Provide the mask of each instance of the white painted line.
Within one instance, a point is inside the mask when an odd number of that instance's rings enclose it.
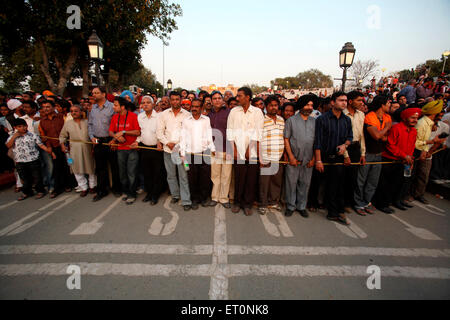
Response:
[[[294,277],[368,277],[367,270],[367,266],[334,266],[312,265],[229,265],[229,277],[256,276],[271,276]],[[404,278],[435,279],[446,280],[450,279],[450,268],[425,268],[415,267],[393,266],[380,266],[382,277]]]
[[[170,277],[174,276],[195,277],[207,277],[211,275],[211,265],[162,265],[95,263],[75,262],[69,263],[27,264],[18,264],[0,265],[0,276],[67,276],[67,267],[70,265],[76,265],[80,266],[82,275],[97,276],[113,275],[135,277],[158,276]],[[263,276],[296,277],[368,277],[367,270],[367,266],[334,266],[312,265],[252,265],[241,264],[224,266],[225,277]],[[382,277],[450,280],[450,268],[429,268],[398,266],[380,266]]]
[[[221,259],[221,263],[226,263],[226,255],[288,255],[311,256],[325,255],[340,256],[384,256],[414,258],[422,257],[431,258],[450,258],[450,249],[405,248],[352,247],[307,247],[285,246],[250,246],[228,245],[225,252],[217,245],[215,259]],[[104,253],[127,254],[162,255],[213,255],[213,245],[158,245],[136,244],[118,244],[100,243],[98,244],[65,244],[43,245],[6,245],[0,246],[0,255],[43,254],[89,254],[96,253],[100,254]]]
[[[0,206],[0,210],[2,210],[11,206],[19,202],[20,201],[16,200],[11,202]]]
[[[215,206],[215,218],[214,241],[212,262],[211,269],[211,275],[209,295],[210,300],[228,300],[228,286],[227,265],[228,261],[227,254],[227,245],[226,222],[226,218],[225,209],[221,206]]]
[[[440,216],[445,216],[445,214],[437,212],[434,210],[429,206],[422,204],[417,201],[413,201],[412,204],[421,208],[433,214]]]
[[[437,241],[442,240],[442,239],[430,231],[426,229],[413,226],[404,221],[395,215],[388,215],[399,221],[407,227],[406,230],[408,231],[417,237],[424,240]]]
[[[450,258],[450,249],[441,249],[411,248],[388,248],[366,247],[306,247],[284,246],[248,246],[230,245],[228,248],[228,255],[288,255],[311,256],[327,255],[336,256],[379,256],[402,257],[416,258],[420,257],[435,258]]]
[[[276,225],[271,222],[268,218],[267,215],[259,215],[266,231],[270,235],[274,237],[280,237],[280,233]]]
[[[367,234],[355,223],[350,219],[347,216],[347,219],[350,224],[350,226],[348,226],[349,229],[355,233],[358,237],[358,238],[363,239],[367,238]]]
[[[271,209],[271,212],[273,212],[277,219],[279,223],[278,227],[284,237],[292,237],[294,236],[286,221],[284,217],[284,215],[282,215],[280,211],[276,210],[272,211]]]
[[[135,244],[56,244],[54,245],[10,245],[0,246],[0,255],[40,254],[91,254],[95,253],[100,254],[106,253],[123,254],[163,255],[211,255],[213,251],[213,245],[157,245]]]
[[[445,213],[446,211],[431,204],[428,204],[427,206],[436,210],[440,212]]]
[[[72,198],[68,195],[66,196],[62,196],[58,199],[56,199],[48,204],[33,212],[21,219],[15,222],[1,230],[0,231],[0,236],[3,236],[15,234],[22,232],[31,227],[63,207],[73,201],[80,196],[73,196]],[[63,203],[46,214],[32,222],[26,223],[25,225],[25,221],[30,220],[30,219],[46,210],[48,208],[62,201]]]
[[[75,230],[70,233],[70,235],[92,235],[96,233],[102,227],[104,223],[100,221],[116,206],[123,200],[120,197],[117,199],[110,205],[98,216],[93,220],[91,222],[85,223],[80,224]]]
[[[144,277],[145,276],[164,276],[168,277],[175,276],[190,276],[205,277],[210,276],[210,265],[159,265],[137,264],[124,264],[71,262],[69,263],[26,264],[20,264],[0,265],[0,276],[16,276],[37,275],[56,276],[67,275],[67,266],[74,265],[80,266],[81,271],[81,275],[103,276],[107,275],[130,276]]]
[[[153,221],[148,231],[151,235],[157,236],[159,235],[163,236],[167,236],[171,234],[175,231],[179,218],[179,215],[173,210],[172,209],[169,204],[170,204],[171,197],[167,197],[167,198],[164,203],[164,208],[168,210],[171,216],[171,220],[168,223],[164,224],[162,222],[162,218],[160,217],[156,217]]]
[[[336,228],[349,237],[353,238],[354,239],[358,239],[358,236],[347,226],[345,226],[337,222],[334,222],[333,220],[333,222],[336,227]]]

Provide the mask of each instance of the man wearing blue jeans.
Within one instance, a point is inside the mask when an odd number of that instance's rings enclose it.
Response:
[[[172,197],[171,203],[174,204],[180,200],[180,196],[185,211],[190,211],[192,203],[190,197],[190,193],[187,174],[179,154],[179,144],[180,140],[182,123],[186,118],[190,116],[190,113],[181,108],[181,96],[179,92],[172,91],[170,94],[170,100],[171,108],[170,108],[159,114],[159,117],[157,127],[157,139],[163,144],[164,154],[164,162],[167,173],[167,179]],[[177,177],[177,170],[178,172],[178,180]]]
[[[388,113],[390,109],[391,103],[387,96],[380,95],[375,97],[372,103],[371,110],[366,116],[364,122],[364,133],[366,145],[366,162],[381,162],[384,142],[386,142],[389,131],[392,125],[392,121]],[[355,210],[359,215],[366,216],[367,213],[374,214],[374,208],[371,204],[372,199],[376,191],[382,168],[382,164],[367,164],[359,167],[357,177],[357,185],[354,192]]]
[[[129,205],[133,204],[136,200],[137,195],[136,193],[137,171],[139,156],[137,150],[132,150],[129,146],[136,141],[137,137],[141,134],[137,116],[134,112],[128,111],[133,107],[131,103],[120,97],[116,97],[114,104],[114,111],[117,113],[112,117],[109,131],[109,135],[112,137],[111,144],[118,144],[117,148],[118,150],[117,154],[120,178],[123,191],[126,195],[123,199]]]

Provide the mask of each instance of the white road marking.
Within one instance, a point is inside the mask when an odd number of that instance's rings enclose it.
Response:
[[[424,240],[437,241],[442,240],[442,239],[430,231],[426,229],[422,228],[419,228],[409,224],[395,215],[388,215],[395,219],[399,221],[406,226],[406,230],[413,234],[417,237]]]
[[[85,223],[80,224],[75,230],[70,233],[70,235],[92,235],[96,233],[102,227],[104,223],[100,221],[116,206],[123,200],[119,197],[98,216],[93,220],[91,222]]]
[[[169,204],[172,197],[168,197],[165,201],[164,206],[164,208],[168,210],[171,215],[171,219],[168,223],[164,224],[162,222],[162,218],[160,217],[156,217],[153,221],[148,231],[151,235],[158,236],[158,235],[165,236],[172,234],[175,230],[179,219],[179,215],[174,211],[171,208]]]
[[[360,239],[364,239],[367,238],[367,235],[357,224],[347,217],[347,219],[350,224],[351,225],[347,227],[356,234]]]
[[[434,210],[433,209],[430,205],[426,205],[422,204],[417,201],[414,201],[411,203],[433,214],[440,216],[445,216],[445,214],[437,212]],[[444,212],[443,210],[442,212]]]
[[[358,236],[347,226],[345,226],[337,222],[333,222],[338,230],[339,230],[346,235],[352,238],[357,239],[358,239]]]
[[[277,210],[269,209],[276,217],[279,223],[278,227],[284,237],[292,237],[294,236],[285,219],[281,212]]]
[[[213,252],[213,245],[157,245],[135,244],[106,244],[66,244],[44,245],[8,245],[0,246],[0,255],[38,254],[99,254],[108,253],[119,254],[132,254],[155,255],[211,255]]]
[[[226,255],[287,255],[310,256],[326,255],[339,256],[379,256],[396,257],[417,258],[421,257],[432,258],[450,258],[450,249],[405,248],[354,247],[307,247],[285,246],[253,246],[227,245],[226,252],[220,251],[219,242],[218,238],[215,259],[225,263]],[[97,244],[65,244],[43,245],[4,245],[0,246],[0,255],[45,254],[91,254],[95,253],[100,254],[106,253],[121,254],[165,255],[213,255],[213,245],[158,245],[136,244],[119,244],[99,243]]]
[[[67,196],[63,196],[49,203],[36,211],[35,211],[21,219],[15,222],[1,230],[0,231],[0,236],[12,235],[17,234],[24,231],[33,226],[54,213],[56,211],[67,205],[79,197],[78,195],[70,197],[68,194]],[[26,223],[24,222],[41,213],[45,210],[57,203],[64,201],[63,203],[48,212],[42,216],[33,221]]]
[[[446,211],[431,204],[428,204],[427,206],[436,210],[440,212],[445,213]]]
[[[411,248],[388,248],[366,247],[306,247],[284,246],[248,246],[230,245],[228,248],[228,255],[288,255],[311,256],[325,255],[346,256],[381,256],[404,257],[408,257],[415,258],[419,257],[436,258],[450,258],[450,249],[441,249]]]
[[[15,204],[19,202],[20,201],[16,200],[11,202],[0,206],[0,210],[2,210]]]
[[[334,223],[338,230],[339,230],[346,235],[354,239],[363,239],[367,238],[367,234],[355,223],[350,219],[349,219],[347,215],[347,220],[350,224],[350,226],[346,226],[341,224],[337,222],[334,222]]]
[[[334,266],[312,265],[229,265],[229,277],[256,276],[271,276],[294,277],[367,277],[367,266]],[[383,277],[405,278],[434,279],[439,279],[446,280],[450,279],[450,268],[425,268],[415,267],[393,266],[380,266],[381,272]]]
[[[164,276],[168,277],[175,276],[201,276],[205,277],[210,276],[210,265],[159,265],[137,264],[123,264],[101,263],[72,262],[68,263],[57,263],[35,264],[22,264],[0,265],[0,276],[14,276],[37,275],[44,275],[57,276],[66,275],[68,265],[75,265],[80,266],[82,275],[103,276],[108,275],[131,276]]]
[[[280,237],[280,233],[278,230],[277,226],[270,221],[269,220],[267,216],[268,215],[259,215],[266,231],[271,235],[275,237]]]
[[[74,262],[68,263],[26,264],[16,264],[0,265],[0,276],[28,276],[32,275],[37,276],[66,276],[67,266],[75,264],[81,267],[81,275],[98,276],[113,275],[134,277],[157,276],[162,276],[169,277],[173,276],[196,277],[206,277],[211,275],[210,265],[162,265],[95,263]],[[367,266],[334,266],[312,265],[253,265],[240,264],[224,266],[225,277],[264,276],[301,277],[367,277]],[[380,266],[383,277],[398,278],[433,279],[446,280],[450,279],[450,268],[429,268],[398,266]]]
[[[228,262],[227,251],[226,217],[225,210],[222,206],[215,206],[215,218],[214,241],[212,262],[211,269],[211,275],[209,295],[210,300],[228,300],[228,287],[227,264]]]

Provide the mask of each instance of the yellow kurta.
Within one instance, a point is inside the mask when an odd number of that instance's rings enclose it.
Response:
[[[92,151],[92,145],[83,143],[75,142],[70,142],[70,155],[73,160],[73,164],[71,168],[74,174],[95,174],[95,166]],[[88,134],[88,121],[83,118],[79,124],[72,120],[66,121],[61,131],[59,139],[61,144],[65,143],[68,139],[71,140],[75,140],[90,141]]]

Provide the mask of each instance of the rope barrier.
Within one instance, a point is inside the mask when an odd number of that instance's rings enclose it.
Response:
[[[67,139],[66,141],[70,142],[97,145],[111,146],[116,147],[121,146],[130,147],[130,145],[123,145],[107,143],[94,143],[90,141],[79,140],[75,140]],[[391,162],[366,162],[366,165],[385,164],[389,164],[402,163],[402,161],[393,161]],[[153,150],[163,152],[163,150],[156,148],[150,147],[138,146],[132,149],[140,149]],[[223,160],[223,159],[206,154],[190,153],[192,155],[202,156],[214,158]],[[323,163],[324,166],[333,166],[344,165],[344,163]],[[285,164],[289,164],[289,161],[271,161],[272,163]],[[59,138],[50,137],[46,136],[41,136],[41,138],[53,140],[59,140]],[[435,151],[432,155],[436,154],[446,149],[442,148]],[[361,166],[361,163],[351,163],[350,166]],[[256,160],[249,160],[249,162],[259,162]],[[414,160],[418,162],[418,159]]]

